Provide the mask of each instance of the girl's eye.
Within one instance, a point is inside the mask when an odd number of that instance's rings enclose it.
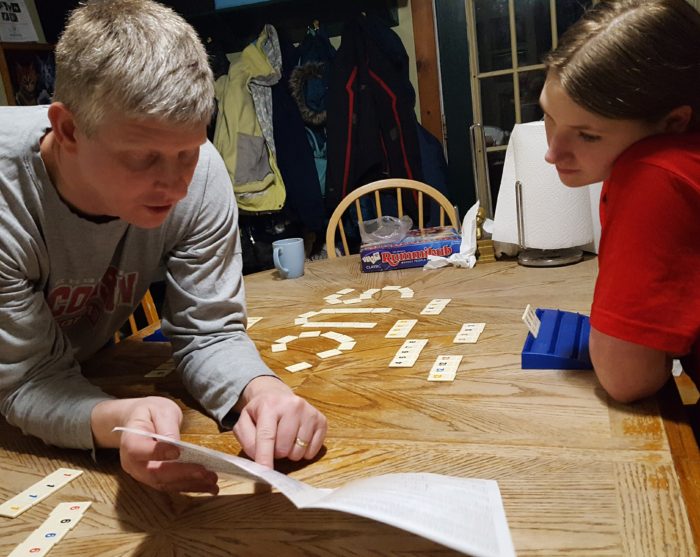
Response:
[[[592,135],[584,132],[579,132],[579,136],[583,141],[588,142],[595,142],[601,139],[601,137],[596,135]]]

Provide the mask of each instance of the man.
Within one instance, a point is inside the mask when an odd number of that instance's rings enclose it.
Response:
[[[167,289],[162,328],[171,339],[177,368],[187,389],[220,424],[238,419],[233,431],[247,454],[269,467],[275,458],[313,458],[322,445],[326,430],[325,416],[297,396],[264,365],[245,331],[245,312],[236,205],[224,162],[205,137],[213,105],[213,80],[206,53],[192,28],[177,13],[151,0],[93,0],[73,11],[56,49],[56,79],[54,101],[49,107],[0,108],[0,410],[9,422],[53,445],[78,448],[119,447],[122,467],[136,479],[160,490],[217,492],[216,475],[198,465],[171,463],[173,449],[139,436],[111,432],[115,426],[135,427],[178,438],[182,413],[173,401],[160,397],[113,399],[82,377],[79,363],[103,346],[133,310],[151,282],[165,270]]]

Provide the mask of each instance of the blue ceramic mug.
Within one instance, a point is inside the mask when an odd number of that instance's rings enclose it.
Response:
[[[274,241],[273,244],[273,259],[275,267],[283,278],[297,278],[303,276],[304,272],[305,252],[303,238],[290,238]]]

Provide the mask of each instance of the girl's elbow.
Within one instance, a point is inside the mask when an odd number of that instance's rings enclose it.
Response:
[[[634,380],[634,376],[612,372],[607,374],[605,370],[596,367],[595,372],[600,383],[603,388],[610,397],[617,402],[625,404],[629,404],[635,402],[653,395],[662,387],[665,382],[661,382],[649,380]]]

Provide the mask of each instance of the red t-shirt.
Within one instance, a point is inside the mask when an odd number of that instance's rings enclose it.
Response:
[[[685,370],[697,384],[700,377],[700,132],[674,135],[660,135],[647,138],[631,146],[616,161],[610,176],[603,185],[600,208],[602,231],[599,252],[599,271],[591,313],[591,325],[601,332],[614,337],[680,356]]]

